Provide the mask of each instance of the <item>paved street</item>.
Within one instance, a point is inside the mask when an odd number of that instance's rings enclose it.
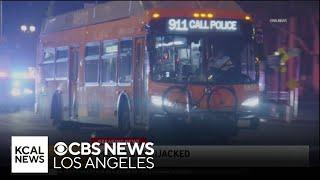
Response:
[[[119,137],[118,132],[107,127],[81,127],[78,129],[59,131],[53,127],[49,120],[40,119],[29,110],[25,110],[14,113],[4,113],[0,114],[0,135],[1,139],[0,150],[1,154],[0,157],[9,160],[11,136],[18,135],[42,135],[49,136],[49,143],[53,144],[58,141],[64,141],[68,142],[77,141],[89,141],[90,137]],[[263,119],[260,126],[257,130],[241,130],[238,135],[229,142],[228,145],[309,145],[313,146],[319,143],[319,124],[313,121],[309,121],[304,123],[300,122],[285,123],[284,121],[279,121]],[[188,133],[188,136],[185,135],[182,137],[177,134],[167,134],[166,131],[162,131],[155,133],[144,134],[140,132],[134,132],[131,137],[147,136],[148,140],[152,141],[157,145],[164,145],[168,144],[173,145],[190,145],[188,144],[204,145],[217,144],[212,137],[203,135],[197,135],[197,131]]]
[[[10,137],[14,135],[49,135],[51,142],[62,140],[66,141],[71,140],[89,140],[92,136],[101,137],[115,137],[119,136],[116,131],[106,127],[97,126],[91,127],[81,127],[78,129],[59,131],[54,127],[49,120],[40,119],[29,110],[25,110],[15,113],[4,113],[0,114],[0,125],[1,147],[4,147],[10,143]],[[262,119],[260,126],[257,130],[240,130],[239,134],[234,138],[231,144],[254,144],[265,145],[269,144],[274,145],[279,145],[283,144],[292,145],[301,145],[305,144],[310,145],[315,144],[319,138],[319,124],[313,121],[285,123],[284,121],[278,121],[274,120]],[[158,138],[153,134],[145,134],[143,135],[139,132],[134,132],[131,136],[143,136],[147,135],[149,139],[153,139],[156,143],[161,144],[172,143],[177,144],[185,144],[176,138],[171,138],[170,143]],[[202,144],[212,144],[211,137],[203,135],[201,136],[196,136],[196,131],[189,135],[195,136],[196,142],[191,142],[188,140],[184,140],[187,144],[191,143]],[[161,130],[159,136],[161,136],[166,132],[161,133]]]
[[[70,130],[59,131],[53,126],[51,121],[42,119],[33,114],[32,110],[24,110],[16,113],[4,113],[0,114],[0,128],[1,146],[2,148],[10,144],[10,137],[14,135],[48,135],[51,142],[62,140],[67,141],[81,140],[85,141],[90,139],[90,137],[116,137],[120,135],[116,131],[107,127],[96,126],[90,127],[82,127]],[[256,130],[241,130],[237,136],[233,138],[231,144],[252,145],[280,145],[284,144],[289,145],[311,145],[316,144],[319,140],[319,123],[311,120],[304,122],[299,121],[297,122],[286,123],[285,121],[275,120],[261,119],[260,127]],[[153,139],[156,143],[161,144],[173,143],[176,144],[185,144],[175,137],[170,142],[166,142],[152,134],[153,132],[146,134],[139,132],[134,132],[131,134],[135,137],[140,136],[147,136],[148,139]],[[214,142],[210,141],[211,137],[204,135],[196,135],[197,131],[188,134],[196,137],[194,138],[199,142],[192,142],[185,140],[187,144],[209,144]],[[160,131],[155,133],[161,136],[166,132],[159,130]]]

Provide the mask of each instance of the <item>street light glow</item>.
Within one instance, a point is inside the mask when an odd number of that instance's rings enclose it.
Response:
[[[27,26],[25,25],[21,25],[21,28],[20,26],[21,31],[26,32],[27,30]]]
[[[32,26],[29,26],[29,31],[31,32],[35,32],[36,31],[36,27],[34,25],[30,25]]]
[[[36,27],[33,25],[28,26],[24,24],[25,25],[21,25],[20,28],[20,30],[25,33],[32,33],[36,31]]]

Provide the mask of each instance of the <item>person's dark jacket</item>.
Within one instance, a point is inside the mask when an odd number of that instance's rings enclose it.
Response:
[[[53,122],[54,124],[58,121],[62,119],[62,106],[63,108],[62,99],[62,94],[61,94],[62,92],[58,90],[56,90],[54,94],[53,94],[51,107],[51,111],[50,118],[54,120]]]

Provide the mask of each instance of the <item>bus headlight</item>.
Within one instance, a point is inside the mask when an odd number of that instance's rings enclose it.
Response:
[[[11,95],[15,97],[22,95],[21,94],[21,92],[19,88],[13,88],[11,91]]]
[[[158,96],[151,96],[151,103],[155,105],[156,106],[157,106],[161,107],[162,105],[162,97]],[[167,106],[171,107],[172,105],[172,103],[170,101],[166,100],[164,102],[165,107],[166,106]]]
[[[250,98],[249,98],[244,101],[243,101],[241,105],[243,106],[252,107],[258,106],[259,102],[259,98],[257,97],[252,97]]]

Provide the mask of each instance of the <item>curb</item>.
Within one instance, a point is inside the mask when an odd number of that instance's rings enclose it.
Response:
[[[283,119],[279,119],[272,117],[260,117],[258,118],[263,119],[267,122],[283,123],[286,124],[319,124],[319,120],[308,120],[294,119],[287,121]]]

